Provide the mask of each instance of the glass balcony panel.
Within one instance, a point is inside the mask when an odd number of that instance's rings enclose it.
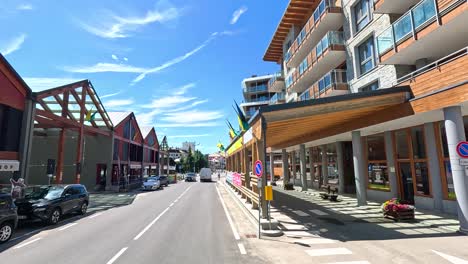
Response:
[[[398,42],[409,34],[410,34],[412,29],[411,24],[411,15],[412,14],[408,13],[405,15],[396,22],[393,25],[395,37],[395,41]]]
[[[380,55],[381,55],[390,49],[393,48],[393,44],[392,27],[390,27],[384,31],[376,38],[377,42],[377,46],[379,54]]]
[[[434,0],[425,0],[415,7],[412,11],[414,24],[415,28],[417,28],[436,15],[436,9],[435,5]]]

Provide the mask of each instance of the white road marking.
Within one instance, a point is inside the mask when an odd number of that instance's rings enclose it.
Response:
[[[233,222],[229,213],[222,197],[217,186],[215,186],[220,200],[229,223],[231,227],[233,233],[236,240],[240,240],[240,238],[239,233],[238,233],[236,228],[233,223]]]
[[[325,263],[328,264],[370,264],[370,262],[366,261],[346,261],[344,262],[335,262]]]
[[[35,239],[34,239],[30,241],[23,243],[13,248],[15,249],[19,249],[23,247],[33,243],[41,239],[40,237]]]
[[[256,222],[246,210],[247,210],[244,205],[242,205],[240,201],[235,197],[230,188],[223,183],[222,184],[224,188],[235,201],[238,206],[243,213],[252,224],[258,229],[258,222]]]
[[[102,212],[100,213],[96,213],[88,217],[90,219],[97,217],[103,214]]]
[[[330,239],[322,238],[312,238],[308,239],[302,239],[294,241],[294,242],[304,244],[310,245],[321,244],[330,244],[335,243],[335,241]]]
[[[169,207],[168,207],[162,212],[149,224],[134,238],[134,240],[138,240],[152,225],[154,225],[155,222],[159,220],[162,216],[163,215],[169,210]]]
[[[320,216],[329,215],[329,214],[323,211],[316,209],[312,210],[308,210],[311,212],[315,214]]]
[[[174,202],[170,204],[169,207],[172,207],[174,204]]]
[[[306,253],[311,256],[322,256],[341,255],[348,255],[353,253],[349,250],[345,248],[326,248],[324,249],[318,249],[306,250]]]
[[[468,264],[468,261],[464,260],[460,258],[449,255],[435,250],[431,250],[435,253],[441,257],[454,264]]]
[[[57,230],[61,231],[65,230],[75,225],[77,225],[77,223],[71,223],[67,225],[66,225],[59,229]]]
[[[238,246],[241,253],[242,254],[244,255],[247,254],[246,250],[243,244],[242,243],[238,243]]]
[[[309,216],[309,214],[304,212],[300,210],[297,210],[292,212],[300,216]]]
[[[177,198],[174,202],[174,203],[178,202],[179,198]]]
[[[128,248],[129,247],[124,247],[126,248],[123,248],[115,255],[107,262],[107,264],[111,264],[115,262]]]

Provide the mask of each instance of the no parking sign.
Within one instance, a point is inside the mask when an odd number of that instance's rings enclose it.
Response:
[[[261,178],[263,173],[263,166],[261,161],[259,160],[257,160],[254,165],[254,171],[255,175],[259,178]]]

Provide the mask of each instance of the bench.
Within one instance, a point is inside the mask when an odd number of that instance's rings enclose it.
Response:
[[[323,191],[320,193],[320,197],[325,200],[328,199],[331,201],[337,201],[338,195],[338,188],[334,186],[327,185],[323,185],[320,189]]]

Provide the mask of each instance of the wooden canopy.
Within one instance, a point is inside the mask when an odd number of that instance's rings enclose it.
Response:
[[[263,58],[264,61],[270,61],[280,63],[283,55],[283,43],[290,30],[293,25],[302,26],[320,1],[321,0],[290,0],[287,8],[283,15]]]

